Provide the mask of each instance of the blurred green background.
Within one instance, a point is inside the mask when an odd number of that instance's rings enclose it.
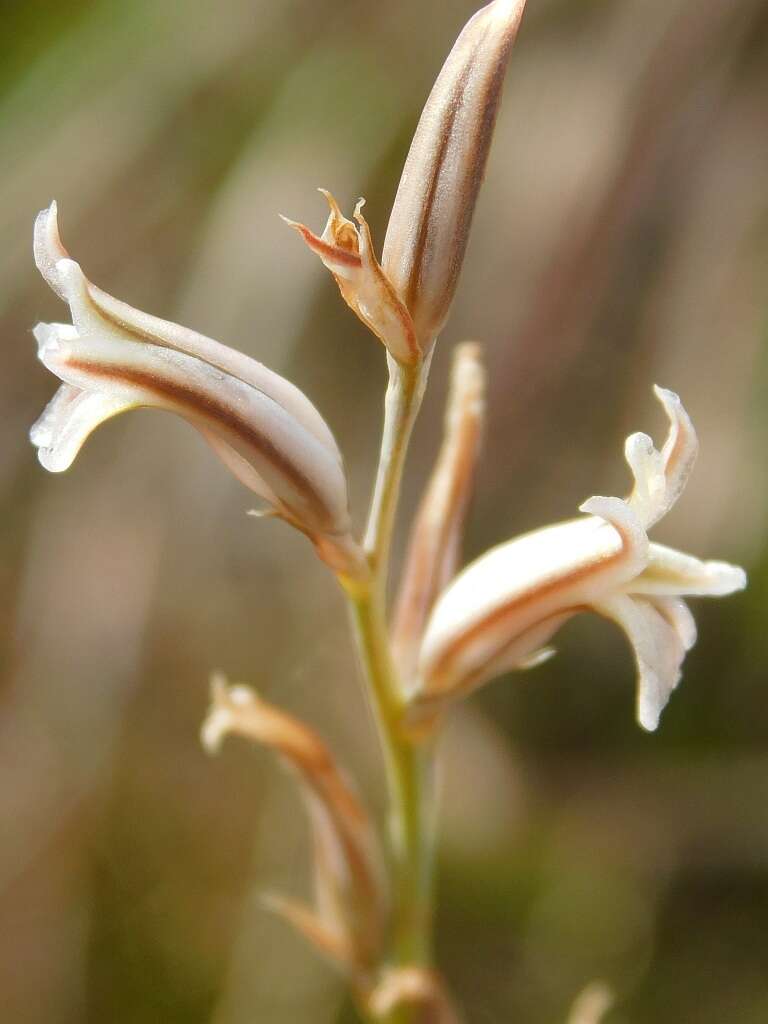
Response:
[[[319,227],[326,216],[315,186],[331,187],[347,208],[362,193],[380,244],[408,142],[427,91],[461,25],[479,4],[466,0],[92,0],[5,0],[0,10],[0,322],[7,363],[2,375],[0,719],[0,1020],[5,1024],[329,1024],[345,1011],[338,982],[299,938],[258,906],[258,890],[307,891],[308,839],[295,792],[268,755],[233,741],[212,761],[197,743],[211,668],[219,668],[317,725],[381,808],[379,755],[359,687],[340,594],[305,542],[280,524],[247,519],[250,498],[184,425],[154,412],[123,418],[97,432],[70,473],[54,479],[39,468],[25,434],[56,386],[35,360],[31,326],[67,312],[34,271],[30,242],[34,213],[57,197],[64,241],[96,283],[142,309],[185,323],[252,354],[304,387],[328,418],[346,455],[357,522],[362,520],[376,452],[385,373],[382,352],[342,304],[328,275],[277,218],[280,211]],[[438,954],[474,1024],[558,1022],[583,984],[605,977],[620,996],[610,1024],[763,1024],[768,1018],[767,490],[768,5],[756,0],[531,0],[510,68],[499,125],[454,313],[441,343],[409,470],[405,506],[413,509],[438,443],[450,347],[467,336],[485,342],[491,382],[488,437],[467,542],[468,555],[533,526],[569,517],[587,495],[624,492],[623,437],[634,429],[664,434],[651,383],[679,390],[699,430],[702,456],[682,502],[654,533],[658,540],[748,567],[751,589],[727,601],[694,603],[701,634],[657,735],[644,735],[633,722],[634,670],[624,638],[609,623],[581,616],[559,636],[559,657],[532,673],[495,682],[455,716],[444,746]]]

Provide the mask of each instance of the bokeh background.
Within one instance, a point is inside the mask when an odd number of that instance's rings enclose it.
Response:
[[[470,0],[6,0],[0,7],[0,321],[2,333],[0,691],[0,1020],[5,1024],[321,1024],[349,1018],[337,981],[298,937],[258,906],[260,889],[307,892],[308,841],[296,793],[268,755],[233,741],[212,761],[197,743],[213,667],[313,722],[331,741],[378,809],[383,795],[377,747],[358,682],[341,596],[304,541],[279,524],[246,518],[250,499],[185,425],[156,412],[130,415],[99,430],[66,476],[43,473],[25,436],[55,386],[35,360],[31,326],[66,314],[34,270],[30,248],[33,215],[56,196],[65,242],[96,283],[141,308],[188,324],[257,357],[303,386],[329,419],[348,460],[355,514],[362,521],[374,463],[385,374],[382,352],[342,304],[329,277],[277,218],[280,211],[320,227],[326,213],[315,186],[331,187],[347,206],[362,193],[380,241],[419,107],[459,28],[478,5]],[[558,1022],[583,984],[604,977],[619,994],[610,1024],[763,1024],[768,1018],[768,763],[767,496],[768,6],[761,0],[531,0],[515,51],[463,278],[415,441],[404,506],[413,509],[437,446],[450,347],[467,336],[485,342],[491,382],[488,437],[466,544],[469,555],[527,528],[568,517],[589,494],[624,491],[623,437],[638,428],[663,436],[663,418],[649,390],[654,380],[681,393],[699,430],[703,453],[683,500],[655,532],[657,540],[748,566],[752,585],[744,595],[695,607],[701,635],[657,735],[644,735],[633,722],[633,665],[623,637],[610,624],[582,616],[561,634],[558,657],[534,672],[494,683],[456,715],[443,749],[444,809],[440,859],[438,953],[474,1024]]]

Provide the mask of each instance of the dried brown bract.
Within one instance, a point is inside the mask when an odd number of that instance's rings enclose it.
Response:
[[[312,827],[315,888],[315,905],[313,909],[283,897],[267,896],[266,904],[292,922],[321,952],[354,977],[366,976],[375,964],[383,938],[385,904],[377,839],[368,815],[322,739],[305,724],[261,699],[254,691],[244,686],[230,686],[219,674],[212,679],[212,704],[201,733],[204,747],[214,753],[228,734],[236,734],[272,749],[298,777]]]

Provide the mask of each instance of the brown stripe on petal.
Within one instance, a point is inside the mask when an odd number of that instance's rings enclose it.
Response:
[[[480,639],[485,631],[500,630],[508,623],[512,623],[528,608],[534,608],[537,602],[556,597],[560,593],[567,594],[569,590],[591,576],[610,569],[619,564],[626,558],[631,549],[625,536],[621,533],[622,546],[615,554],[588,562],[561,577],[516,596],[513,600],[503,603],[461,632],[443,650],[438,658],[429,668],[428,678],[439,678],[450,674],[451,669],[474,642]],[[481,670],[491,665],[507,648],[536,622],[535,616],[529,614],[526,626],[509,636],[505,636],[503,642],[495,647],[471,674],[473,681],[477,681],[481,675]],[[552,609],[542,621],[559,614],[576,613],[583,605],[582,601],[566,602],[561,607]],[[464,688],[463,679],[459,685],[459,690]]]
[[[71,358],[67,360],[68,367],[102,380],[111,380],[124,384],[128,384],[167,401],[190,410],[192,414],[211,421],[217,426],[236,436],[245,445],[255,450],[285,479],[290,482],[317,515],[319,523],[306,524],[305,510],[293,509],[283,496],[279,496],[282,503],[306,526],[333,529],[332,514],[308,477],[294,461],[286,457],[265,434],[254,429],[226,403],[189,385],[184,385],[155,373],[117,365],[108,366],[87,360]]]
[[[360,256],[356,253],[340,246],[330,244],[317,235],[304,225],[286,219],[286,222],[302,235],[306,243],[322,260],[341,265],[353,269],[358,269],[362,266]]]
[[[422,350],[428,348],[444,323],[450,307],[466,249],[473,213],[486,165],[500,100],[501,88],[510,53],[524,7],[524,0],[497,0],[478,12],[466,25],[449,56],[426,103],[405,164],[386,235],[382,265],[412,315]]]

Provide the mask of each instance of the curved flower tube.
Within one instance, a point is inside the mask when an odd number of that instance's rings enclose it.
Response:
[[[235,476],[267,503],[271,511],[308,535],[324,559],[338,571],[356,573],[363,561],[351,534],[346,481],[341,455],[327,424],[304,394],[288,381],[247,356],[191,330],[138,311],[94,286],[60,243],[56,203],[39,214],[35,225],[34,250],[37,267],[55,292],[70,306],[73,324],[39,324],[34,331],[42,363],[64,382],[30,433],[42,465],[52,473],[68,469],[89,435],[99,424],[124,411],[144,406],[176,412],[197,428]]]
[[[545,645],[564,622],[580,611],[591,610],[611,619],[623,628],[633,648],[638,671],[637,720],[647,731],[656,729],[661,712],[680,678],[683,657],[696,640],[696,627],[684,596],[723,596],[745,587],[747,577],[741,568],[721,562],[704,561],[649,541],[646,531],[670,509],[683,490],[697,453],[697,437],[677,394],[656,387],[655,392],[670,421],[669,435],[660,453],[646,434],[637,433],[626,439],[625,454],[635,481],[629,498],[592,497],[580,507],[585,517],[541,529],[491,549],[464,570],[442,594],[429,620],[420,651],[418,681],[409,714],[412,724],[428,722],[449,702],[502,672],[530,667],[554,653]]]

